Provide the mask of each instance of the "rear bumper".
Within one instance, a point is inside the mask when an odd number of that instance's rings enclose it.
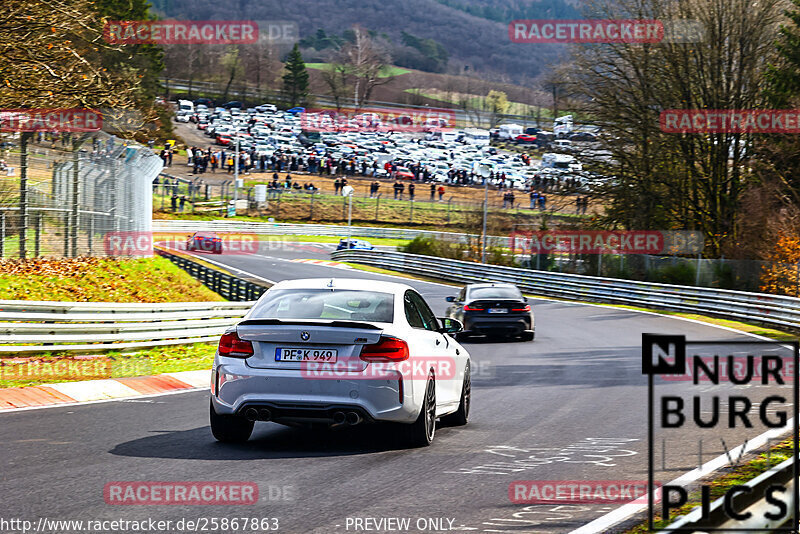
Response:
[[[467,333],[480,335],[487,334],[496,334],[503,333],[509,335],[519,335],[524,332],[532,330],[531,321],[530,317],[483,317],[465,318],[464,325],[464,329]]]
[[[241,415],[248,407],[267,408],[274,413],[272,419],[278,422],[284,421],[332,422],[334,411],[356,411],[367,422],[386,421],[409,423],[417,418],[420,408],[414,401],[413,388],[424,388],[423,381],[411,380],[383,379],[309,378],[299,370],[258,369],[247,366],[243,360],[217,357],[212,373],[213,386],[212,402],[217,413]]]

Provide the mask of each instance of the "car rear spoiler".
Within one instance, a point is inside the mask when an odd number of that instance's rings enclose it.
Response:
[[[333,320],[291,320],[269,319],[249,319],[240,322],[237,326],[252,325],[287,325],[310,326],[323,326],[341,328],[354,328],[378,330],[383,329],[368,322]]]

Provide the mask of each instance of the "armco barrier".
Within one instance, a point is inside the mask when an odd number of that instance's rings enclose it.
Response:
[[[453,282],[507,282],[515,284],[528,293],[573,300],[633,305],[647,308],[694,313],[791,329],[800,329],[800,299],[792,297],[706,288],[681,286],[531,270],[385,251],[353,251],[343,250],[332,253],[333,260],[350,261],[408,273],[434,277]]]
[[[22,355],[49,352],[64,352],[82,353],[217,341],[224,330],[243,317],[253,304],[268,287],[264,284],[238,278],[222,271],[207,267],[184,255],[171,253],[157,248],[154,253],[168,258],[211,289],[233,302],[207,302],[154,304],[132,303],[87,303],[65,302],[0,301],[0,322],[0,339],[0,356]]]
[[[194,261],[186,255],[181,253],[173,253],[159,247],[154,249],[155,254],[165,257],[183,269],[210,289],[231,301],[255,301],[268,289],[267,285],[246,280],[237,277]]]
[[[9,356],[61,351],[80,353],[216,341],[226,328],[245,315],[253,302],[207,302],[151,304],[135,303],[92,303],[24,301],[0,301],[0,335],[0,356]]]

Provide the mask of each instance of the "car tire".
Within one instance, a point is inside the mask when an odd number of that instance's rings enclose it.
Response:
[[[521,340],[526,342],[533,341],[535,337],[535,332],[533,331],[524,331],[520,337]]]
[[[424,399],[418,418],[414,423],[403,425],[404,440],[410,447],[422,447],[429,446],[432,442],[435,436],[436,414],[435,377],[431,374],[427,380]]]
[[[246,442],[249,438],[254,427],[254,422],[238,416],[232,415],[221,415],[216,413],[212,403],[210,403],[210,424],[212,432],[216,440],[226,443],[239,443]]]
[[[467,364],[463,381],[459,406],[456,412],[443,417],[441,419],[443,423],[449,426],[462,426],[467,424],[468,420],[471,402],[471,372],[469,364]]]

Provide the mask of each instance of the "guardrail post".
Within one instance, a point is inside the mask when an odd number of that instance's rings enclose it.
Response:
[[[696,278],[695,285],[698,286],[700,285],[700,279],[701,259],[701,255],[699,252],[697,259],[696,274]]]

